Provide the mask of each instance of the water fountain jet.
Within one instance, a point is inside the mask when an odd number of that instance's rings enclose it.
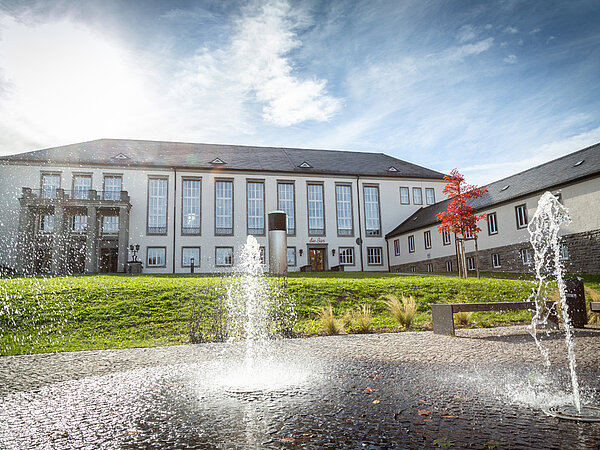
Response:
[[[570,420],[593,422],[600,422],[600,408],[587,405],[582,405],[580,396],[579,383],[576,370],[577,365],[574,350],[575,344],[569,309],[566,299],[565,283],[563,278],[564,270],[561,258],[561,246],[559,234],[560,226],[571,224],[571,219],[567,210],[551,192],[546,192],[541,196],[535,213],[528,227],[530,235],[530,241],[534,250],[535,273],[538,283],[537,288],[532,295],[536,306],[536,310],[533,316],[530,331],[545,360],[546,368],[550,367],[548,351],[542,344],[538,337],[538,328],[546,328],[550,312],[546,306],[545,297],[548,291],[548,284],[552,279],[556,280],[560,296],[561,313],[565,332],[565,342],[568,358],[572,390],[573,404],[545,408],[544,412],[552,416]]]

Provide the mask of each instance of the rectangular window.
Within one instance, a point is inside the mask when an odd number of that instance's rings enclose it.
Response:
[[[365,217],[366,236],[381,236],[381,230],[379,208],[379,188],[375,186],[363,186],[364,199]]]
[[[495,212],[487,215],[488,221],[488,231],[489,235],[493,235],[498,233],[497,218],[497,216]]]
[[[412,236],[408,236],[408,248],[410,253],[415,252],[415,246],[414,239],[414,235],[410,235]]]
[[[442,237],[443,245],[450,245],[451,241],[451,237],[449,232],[445,231],[443,232],[442,233]]]
[[[418,205],[422,204],[422,192],[421,188],[415,187],[413,187],[413,203],[417,205],[418,203]]]
[[[382,248],[380,247],[367,247],[367,264],[370,265],[381,265],[383,264],[382,259]]]
[[[116,216],[103,216],[103,220],[102,233],[105,234],[116,234],[118,233],[119,223],[119,216],[114,215]]]
[[[395,239],[394,242],[394,253],[396,256],[400,255],[400,243],[399,239]]]
[[[259,260],[262,265],[265,265],[265,248],[264,246],[260,246],[259,249]]]
[[[431,232],[429,231],[425,231],[424,234],[424,243],[425,249],[431,249],[432,246],[431,241]]]
[[[89,192],[91,188],[92,177],[88,175],[75,175],[73,179],[73,199],[89,199]]]
[[[325,233],[324,215],[323,196],[323,184],[307,184],[308,206],[309,235],[324,235]]]
[[[247,233],[251,235],[265,235],[264,204],[264,182],[259,182],[249,181],[247,184]]]
[[[435,190],[432,188],[427,188],[425,189],[426,197],[426,203],[429,205],[431,205],[435,203]]]
[[[336,185],[336,200],[337,222],[337,231],[339,236],[352,236],[353,234],[352,202],[351,185]]]
[[[526,265],[530,265],[532,261],[531,257],[531,253],[529,249],[527,248],[525,249],[521,249],[520,252],[520,256],[523,264]]]
[[[216,266],[220,267],[227,266],[233,266],[233,247],[215,247],[215,260]]]
[[[167,208],[168,180],[165,178],[149,178],[148,183],[148,205],[147,228],[147,234],[167,234]]]
[[[518,229],[526,227],[528,222],[527,215],[526,205],[524,204],[515,207],[517,228],[519,228]]]
[[[292,267],[296,266],[296,248],[294,247],[287,247],[287,265],[288,267]]]
[[[182,247],[182,267],[192,267],[192,259],[193,261],[194,267],[200,267],[201,262],[200,257],[200,247]]]
[[[186,234],[197,235],[201,234],[201,180],[185,179],[182,182],[182,234]]]
[[[295,235],[295,207],[294,202],[295,196],[293,183],[288,183],[280,182],[278,185],[278,210],[285,212],[287,221],[287,235]]]
[[[53,232],[54,226],[54,216],[53,214],[51,215],[44,215],[40,217],[40,231],[44,233],[49,233]]]
[[[122,181],[121,176],[105,175],[104,178],[104,191],[103,196],[105,200],[113,200],[118,201],[121,199]]]
[[[341,247],[338,249],[339,253],[339,264],[342,265],[354,265],[354,247]]]
[[[409,188],[407,187],[400,187],[400,203],[403,204],[410,204],[409,192]]]
[[[561,244],[560,251],[560,259],[563,260],[568,260],[569,258],[569,252],[567,247],[565,244]]]
[[[433,272],[433,267],[432,263],[427,263],[427,272]]]
[[[500,255],[496,253],[494,254],[492,254],[492,266],[495,268],[497,268],[501,267],[500,260]]]
[[[147,252],[147,267],[166,267],[166,247],[148,247]]]
[[[446,267],[446,271],[448,272],[452,272],[453,268],[453,261],[449,260],[450,261],[446,261],[445,265]]]
[[[72,230],[73,232],[78,233],[85,232],[87,229],[88,220],[88,216],[86,215],[76,215],[73,217]]]
[[[56,198],[56,192],[60,187],[60,175],[56,174],[42,174],[41,187],[41,198]]]
[[[475,270],[475,258],[473,257],[467,257],[467,270],[471,270],[471,271]]]
[[[215,235],[233,235],[233,181],[215,181]]]

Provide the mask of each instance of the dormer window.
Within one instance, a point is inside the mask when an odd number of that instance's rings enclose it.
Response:
[[[573,167],[575,167],[579,166],[584,163],[585,160],[579,160],[579,161],[575,163]]]
[[[126,160],[131,159],[128,156],[122,153],[118,153],[117,155],[113,156],[113,159],[118,160]]]
[[[398,168],[397,170],[394,166],[390,166],[387,170],[389,172],[398,172]]]
[[[298,167],[303,168],[312,168],[312,166],[308,163],[305,161],[301,163]]]
[[[509,187],[509,185],[507,185],[503,187],[502,186],[501,191],[504,191],[508,189]]]
[[[227,164],[224,161],[217,157],[216,159],[215,157],[215,159],[211,161],[211,164],[221,165],[223,164]]]

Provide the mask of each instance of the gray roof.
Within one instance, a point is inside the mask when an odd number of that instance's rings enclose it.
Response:
[[[559,187],[574,181],[600,174],[600,143],[500,180],[487,185],[488,191],[482,196],[469,202],[469,205],[479,210],[520,198],[538,192]],[[436,214],[446,210],[447,200],[440,202],[418,210],[411,216],[386,235],[386,239],[392,237],[421,228],[430,226],[437,223]]]
[[[122,167],[174,167],[178,168],[236,170],[268,172],[290,172],[324,174],[333,174],[387,177],[409,177],[439,179],[443,178],[443,174],[381,153],[374,153],[326,150],[210,144],[112,139],[101,139],[92,141],[39,150],[15,155],[0,157],[0,161],[23,161],[56,164],[108,165]],[[212,161],[218,158],[225,164],[216,164]]]

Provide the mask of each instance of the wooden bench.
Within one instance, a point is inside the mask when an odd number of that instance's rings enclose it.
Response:
[[[432,304],[432,311],[433,333],[454,336],[455,332],[453,314],[459,312],[501,311],[520,310],[535,310],[535,302],[531,301],[524,302],[501,302],[477,303]],[[547,300],[546,305],[551,312],[548,321],[548,326],[554,329],[558,329],[558,319],[556,314],[555,303]]]
[[[600,302],[590,302],[590,308],[592,312],[600,312]]]

